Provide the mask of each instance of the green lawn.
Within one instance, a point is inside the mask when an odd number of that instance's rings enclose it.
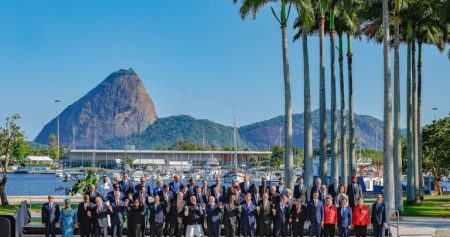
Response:
[[[16,211],[18,207],[18,205],[12,205],[8,206],[0,206],[0,215],[8,215],[15,214]]]
[[[406,204],[406,198],[404,201],[405,205],[404,206],[404,214],[407,216],[419,216],[442,217],[450,217],[450,193],[445,195],[435,196],[425,196],[425,200],[419,203],[411,205]]]

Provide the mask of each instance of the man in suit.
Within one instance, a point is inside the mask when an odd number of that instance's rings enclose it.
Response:
[[[284,177],[280,177],[279,180],[279,182],[276,190],[278,194],[279,192],[280,196],[283,196],[285,191],[287,187],[285,185],[285,181]]]
[[[163,190],[159,191],[157,196],[159,196],[161,202],[164,202],[166,206],[170,209],[172,203],[174,198],[173,199],[173,194],[170,190],[168,185],[164,184],[166,185],[163,185]],[[165,213],[166,217],[164,220],[164,233],[165,235],[169,235],[170,233],[171,218],[170,217],[170,210],[167,210],[169,211]]]
[[[122,180],[118,182],[119,190],[123,193],[125,197],[128,197],[128,194],[134,190],[133,184],[129,178],[128,179],[128,174],[127,172],[123,172],[122,175]]]
[[[259,187],[259,191],[262,198],[263,193],[268,193],[269,191],[269,185],[268,187],[266,179],[267,178],[263,177],[261,179],[261,185]]]
[[[145,204],[148,197],[149,196],[147,192],[145,191],[147,190],[146,186],[141,186],[137,189],[137,193],[135,193],[132,199],[134,200],[137,199],[140,201],[140,205],[144,205]],[[130,197],[129,199],[131,199]]]
[[[121,191],[120,190],[119,184],[118,183],[114,183],[113,186],[113,191],[109,192],[107,195],[106,200],[103,201],[109,200],[111,202],[115,200],[115,193],[119,193],[120,197],[120,199],[124,201],[126,199],[124,198],[129,196],[124,196],[126,195]]]
[[[245,201],[245,196],[241,191],[240,187],[239,186],[237,187],[232,191],[234,191],[233,195],[235,196],[235,201],[236,205],[240,205],[241,203]]]
[[[285,196],[286,198],[286,204],[287,204],[289,208],[294,204],[295,199],[293,197],[291,189],[287,188],[286,188],[284,197]]]
[[[306,206],[302,205],[303,203],[301,202],[303,202],[301,198],[298,198],[295,200],[295,204],[291,207],[290,212],[290,221],[292,225],[292,231],[293,237],[296,237],[303,236],[304,228],[304,224],[307,218],[307,210]]]
[[[227,189],[226,193],[227,201],[229,197],[229,196],[235,193],[234,192],[234,191],[236,187],[239,187],[237,180],[232,180],[231,186]]]
[[[178,192],[175,201],[171,204],[169,218],[170,216],[170,236],[183,236],[183,230],[184,232],[183,223],[183,214],[185,203],[183,199],[183,194],[180,192]]]
[[[220,190],[221,190],[221,187],[219,186],[215,186],[213,190],[213,192],[212,196],[216,198],[215,199],[216,203],[220,203],[224,201],[225,196],[223,194]]]
[[[261,200],[261,196],[259,191],[259,187],[258,186],[254,186],[252,193],[252,201],[255,205],[259,205],[258,204]]]
[[[224,196],[225,194],[225,187],[221,182],[221,178],[219,177],[218,176],[215,180],[215,185],[214,183],[211,187],[211,194],[214,195],[215,195],[215,192],[214,191],[217,186],[220,193],[221,196]]]
[[[276,237],[283,236],[287,236],[288,234],[288,228],[290,213],[290,209],[287,203],[287,199],[286,196],[282,196],[280,201],[281,202],[273,206],[272,212],[274,220],[274,234]]]
[[[241,221],[242,226],[243,224],[243,236],[245,237],[249,236],[254,237],[255,233],[256,219],[257,213],[257,209],[256,207],[251,200],[251,194],[247,194],[245,197],[245,201],[240,205]]]
[[[202,183],[202,195],[203,201],[204,203],[208,203],[209,199],[209,198],[211,195],[211,190],[208,186],[208,182],[207,180],[203,180]]]
[[[388,229],[389,225],[390,217],[390,211],[389,207],[387,203],[383,202],[383,198],[381,194],[377,194],[376,197],[376,203],[372,204],[371,220],[373,227],[374,237],[384,237],[385,235],[385,230]]]
[[[207,225],[208,237],[219,237],[220,235],[220,216],[222,208],[222,204],[220,201],[217,205],[216,203],[216,199],[215,198],[211,196],[209,199],[209,201],[204,210],[205,217],[207,222]]]
[[[244,181],[239,184],[239,188],[240,187],[242,193],[245,194],[252,192],[253,188],[254,185],[250,183],[250,180],[248,175],[244,175],[243,180]]]
[[[318,194],[318,198],[320,199],[321,189],[321,179],[319,178],[318,177],[315,181],[314,185],[313,186],[310,191],[310,195],[309,200],[312,200],[313,198],[313,193],[315,190]]]
[[[263,237],[270,237],[271,235],[272,215],[272,204],[269,200],[269,196],[267,192],[262,195],[262,199],[259,203],[257,207],[257,215],[258,219],[257,226],[259,234],[259,236]]]
[[[183,185],[178,175],[174,175],[173,177],[173,181],[170,182],[169,185],[170,190],[173,194],[174,196],[178,194],[177,193],[181,192],[182,190]]]
[[[124,211],[125,211],[129,201],[124,202],[121,197],[121,193],[119,192],[115,192],[114,197],[114,199],[108,204],[111,204],[107,206],[111,215],[111,219],[112,237],[116,237],[117,236],[122,237],[124,218]]]
[[[319,195],[319,194],[316,190],[312,190],[312,197],[307,206],[308,215],[308,223],[310,227],[310,237],[311,237],[315,234],[316,237],[320,237],[321,235],[321,228],[323,225],[323,220],[324,216],[323,209],[323,202],[318,199]]]
[[[163,180],[160,178],[158,178],[156,182],[156,187],[154,187],[152,191],[152,195],[153,197],[160,194],[158,193],[161,192],[164,188],[163,184]]]
[[[349,206],[352,208],[357,205],[357,201],[360,197],[364,197],[362,195],[362,189],[360,185],[358,184],[357,183],[357,178],[356,176],[352,176],[351,181],[351,185],[350,183],[347,187],[347,195],[349,199]]]
[[[328,192],[332,197],[334,201],[335,199],[335,198],[339,193],[339,188],[340,184],[339,183],[339,179],[338,177],[334,177],[333,182],[333,184],[330,184],[328,188]]]
[[[148,203],[149,207],[150,217],[150,224],[151,236],[154,237],[162,237],[163,235],[163,226],[165,217],[169,209],[165,202],[160,202],[160,198],[158,195],[154,197],[154,201],[152,203]]]
[[[276,187],[275,185],[271,185],[269,190],[270,190],[268,195],[269,197],[269,201],[270,201],[274,204],[276,204],[280,202],[280,194],[276,192]]]
[[[298,178],[297,180],[297,184],[294,187],[294,193],[293,195],[295,199],[296,199],[300,198],[306,202],[309,200],[308,193],[308,189],[305,184],[304,186],[304,181],[302,178]]]
[[[187,189],[187,191],[189,194],[190,197],[191,195],[195,194],[195,182],[194,178],[190,177],[192,178],[189,178],[188,184],[186,185]]]
[[[327,190],[327,186],[323,184],[322,184],[320,188],[319,199],[320,200],[323,202],[326,202],[326,199],[329,194]]]
[[[233,194],[229,196],[228,203],[225,204],[223,208],[224,213],[223,217],[223,221],[225,233],[225,237],[235,237],[238,225],[239,208],[238,207],[235,202],[235,197]]]
[[[187,205],[185,205],[184,210],[184,216],[183,223],[185,226],[185,236],[189,237],[190,236],[203,236],[203,230],[202,225],[203,221],[202,217],[204,213],[203,210],[204,205],[199,205],[201,204],[197,203],[197,199],[195,195],[191,196]]]
[[[60,212],[59,205],[54,203],[54,198],[51,194],[48,197],[48,202],[46,203],[42,206],[41,215],[42,222],[45,226],[45,236],[48,237],[50,236],[55,237],[56,233],[56,225],[59,221]]]
[[[141,177],[140,179],[140,183],[134,186],[134,192],[136,193],[140,192],[141,189],[143,189],[143,193],[145,193],[145,196],[151,196],[151,193],[152,191],[149,185],[146,184],[146,180],[145,177]]]
[[[79,203],[78,207],[77,216],[79,224],[79,229],[81,237],[88,237],[91,235],[92,227],[92,220],[93,216],[92,215],[93,209],[95,209],[95,205],[92,203],[90,203],[90,198],[88,194],[83,195],[83,202]]]
[[[104,203],[102,197],[97,197],[96,200],[96,206],[94,210],[94,230],[95,236],[99,237],[97,236],[107,237],[108,233],[108,224],[107,215],[109,212],[108,208]]]
[[[95,204],[97,202],[95,201],[96,197],[101,196],[96,190],[96,186],[94,184],[90,184],[88,188],[88,191],[84,194],[89,195],[89,199],[91,203]]]
[[[349,207],[347,199],[345,197],[341,199],[341,205],[338,209],[338,220],[339,236],[342,237],[348,237],[348,231],[351,227],[352,221],[352,208]]]

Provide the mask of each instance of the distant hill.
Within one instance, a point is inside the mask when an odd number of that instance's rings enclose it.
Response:
[[[100,144],[104,141],[117,137],[127,136],[135,133],[143,131],[157,119],[156,112],[152,101],[146,90],[142,81],[138,75],[131,69],[128,70],[122,69],[111,74],[102,82],[77,101],[66,108],[62,112],[59,116],[60,124],[60,143],[71,145],[74,137],[76,147],[92,147],[94,144],[95,131],[96,131],[97,143]],[[45,125],[34,141],[38,143],[45,144],[49,144],[49,134],[57,134],[57,120],[55,118]]]

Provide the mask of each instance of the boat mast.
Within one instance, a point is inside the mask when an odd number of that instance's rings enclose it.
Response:
[[[237,172],[237,133],[236,120],[234,117],[234,131],[233,135],[234,149],[234,168]]]

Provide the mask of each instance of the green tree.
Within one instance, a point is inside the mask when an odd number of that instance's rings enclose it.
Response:
[[[22,138],[23,139],[18,140],[16,144],[14,145],[13,149],[12,154],[15,159],[20,162],[23,162],[26,155],[27,156],[30,152],[31,154],[31,149],[28,143]]]
[[[292,135],[293,137],[292,124],[292,108],[291,101],[290,74],[288,57],[287,32],[287,24],[290,14],[291,6],[290,1],[286,0],[275,1],[259,0],[241,0],[242,4],[240,10],[240,14],[243,19],[251,13],[254,19],[260,9],[270,2],[279,2],[281,9],[278,15],[272,7],[271,9],[275,18],[280,25],[282,36],[282,55],[284,79],[285,108],[285,147],[288,152],[285,153],[285,173],[286,183],[288,187],[293,188],[294,183],[293,170]],[[233,0],[235,4],[239,0]]]
[[[7,174],[8,167],[10,162],[12,153],[15,147],[19,141],[24,139],[24,135],[22,131],[20,131],[20,126],[15,122],[21,117],[17,114],[7,117],[5,127],[0,127],[0,157],[1,161],[2,177],[0,181],[0,199],[3,206],[8,206],[9,204],[5,190],[8,179]]]
[[[50,134],[49,136],[50,142],[48,146],[48,153],[51,159],[52,159],[56,162],[57,161],[58,153],[57,138],[55,134]],[[64,154],[64,147],[60,145],[59,153],[59,157],[62,158]]]
[[[280,167],[281,163],[283,160],[284,155],[284,151],[283,147],[279,146],[280,145],[276,145],[271,149],[272,153],[272,154],[270,158],[272,167],[277,168],[277,169]]]
[[[433,121],[433,123],[428,125],[423,128],[422,137],[423,135],[423,156],[424,154],[423,164],[425,169],[431,171],[432,175],[437,179],[444,175],[448,175],[448,171],[450,168],[450,116],[441,119]]]

